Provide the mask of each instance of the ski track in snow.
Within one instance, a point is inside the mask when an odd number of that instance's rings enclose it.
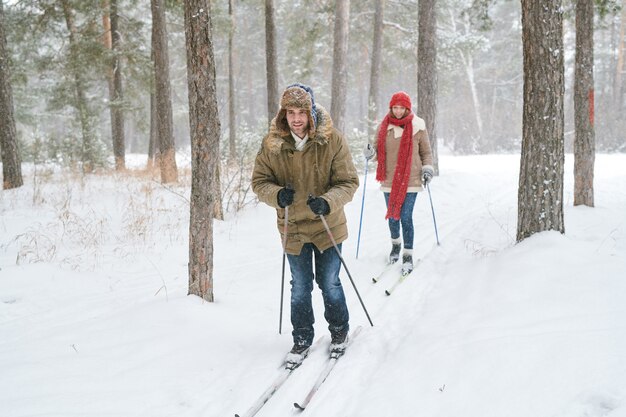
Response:
[[[428,192],[419,193],[414,212],[415,232],[414,256],[422,262],[390,297],[383,292],[396,278],[395,267],[376,285],[370,281],[384,266],[390,247],[383,197],[371,173],[368,177],[359,258],[355,259],[363,187],[346,207],[351,237],[343,244],[343,255],[375,326],[371,329],[346,273],[340,273],[350,310],[352,328],[366,327],[302,415],[379,417],[397,415],[462,416],[626,417],[626,253],[626,156],[598,154],[596,162],[596,208],[572,207],[572,155],[566,157],[564,198],[566,234],[542,233],[515,245],[519,155],[458,156],[440,155],[442,174],[430,183],[441,245],[436,245]],[[25,187],[0,193],[0,370],[0,416],[226,416],[244,412],[274,378],[291,343],[289,316],[289,272],[287,264],[282,336],[277,334],[282,256],[274,210],[261,204],[215,225],[214,304],[187,295],[188,206],[179,196],[140,178],[86,176],[83,184],[60,174],[38,190],[27,173]],[[303,400],[326,358],[326,344],[315,350],[257,416],[297,415],[292,402]],[[327,334],[320,293],[315,288],[316,338]],[[180,186],[175,191],[184,195],[189,192]]]

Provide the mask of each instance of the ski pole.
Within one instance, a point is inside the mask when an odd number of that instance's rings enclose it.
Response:
[[[319,216],[323,223],[327,233],[340,259],[356,293],[362,307],[364,311],[371,326],[373,327],[373,324],[368,312],[363,302],[358,290],[350,273],[343,258],[335,240],[326,221],[325,216],[320,214]]]
[[[282,323],[284,290],[285,275],[286,255],[286,250],[288,230],[288,205],[285,208],[285,213],[283,233],[283,252],[282,265],[281,288],[280,304],[279,327],[279,334],[282,334]],[[285,189],[292,190],[292,185],[288,182]]]
[[[285,275],[286,255],[287,234],[288,228],[288,205],[285,208],[285,213],[283,233],[283,248],[282,269],[281,284],[280,305],[279,328],[279,334],[282,334],[282,326],[283,304]]]
[[[368,165],[368,161],[366,158],[365,164],[364,181],[363,192],[361,209],[359,225],[358,237],[357,240],[356,259],[358,259],[360,242],[363,216],[364,208],[364,204],[366,188],[367,181]]]
[[[434,209],[431,194],[431,192],[428,184],[426,184],[426,187],[428,191],[431,208],[433,219],[435,232],[437,245],[439,246],[440,244],[438,236],[437,226],[436,221]]]

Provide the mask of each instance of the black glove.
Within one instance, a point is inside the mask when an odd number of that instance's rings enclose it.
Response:
[[[282,208],[284,208],[292,204],[294,199],[295,191],[295,190],[289,187],[286,187],[281,189],[278,193],[277,198],[278,205]]]
[[[307,201],[307,204],[310,208],[313,213],[317,215],[327,215],[330,211],[330,207],[328,203],[323,198],[310,196]]]

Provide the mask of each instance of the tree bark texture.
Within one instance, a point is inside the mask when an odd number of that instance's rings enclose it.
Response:
[[[274,7],[273,0],[265,0],[265,19],[266,41],[266,63],[267,91],[268,127],[277,113],[279,105],[278,68],[277,70],[276,38],[276,31],[274,15]]]
[[[210,302],[214,301],[213,286],[213,215],[215,211],[215,205],[219,203],[219,193],[214,193],[220,159],[219,154],[220,124],[217,103],[215,64],[211,33],[211,20],[208,0],[185,0],[185,31],[187,55],[187,69],[189,104],[190,126],[192,150],[192,179],[190,213],[189,288],[189,294],[197,295]]]
[[[518,213],[517,240],[520,241],[538,232],[553,230],[564,233],[563,202],[564,126],[564,68],[563,45],[563,12],[560,0],[541,1],[531,0],[522,0],[523,67],[524,71],[523,135],[518,195]]]
[[[436,17],[436,0],[420,0],[418,3],[418,34],[417,71],[417,84],[418,96],[417,115],[425,120],[432,151],[435,174],[439,174],[437,141],[436,136],[437,88],[437,70],[436,66],[437,56],[437,38],[436,30],[437,26]]]
[[[78,110],[82,134],[82,154],[83,172],[92,172],[95,166],[95,138],[91,120],[91,116],[88,107],[86,96],[86,84],[83,78],[81,68],[79,57],[80,54],[77,36],[77,29],[75,25],[73,13],[68,0],[60,0],[69,35],[68,34],[70,51],[69,56],[69,69],[74,81],[75,97],[74,107]]]
[[[372,137],[376,134],[376,129],[378,118],[383,116],[378,114],[380,99],[379,94],[381,66],[382,60],[383,24],[385,0],[375,0],[375,11],[373,33],[373,43],[371,57],[370,85],[368,103],[368,128],[369,136]]]
[[[16,126],[14,114],[13,97],[10,77],[9,58],[9,54],[4,26],[5,26],[3,6],[3,2],[0,0],[0,150],[3,169],[3,189],[10,189],[19,187],[23,185],[23,181],[21,167],[21,160],[18,147]]]
[[[349,18],[350,0],[337,0],[335,8],[334,42],[333,55],[332,86],[331,109],[331,116],[334,126],[341,132],[343,132],[345,125],[346,98],[347,94],[347,55],[349,31]]]
[[[164,0],[151,0],[152,18],[152,33],[155,68],[155,89],[158,139],[160,154],[161,179],[163,183],[177,182],[177,169],[175,155],[175,145],[173,133],[173,115],[171,97],[171,90],[169,70],[169,59]]]
[[[110,0],[111,49],[112,55],[111,64],[111,68],[113,76],[113,86],[110,105],[111,107],[111,116],[112,138],[115,166],[116,170],[125,170],[125,145],[124,122],[124,116],[122,106],[123,98],[122,67],[119,52],[121,38],[118,26],[118,0]]]
[[[236,23],[234,11],[234,0],[229,0],[229,14],[230,22],[228,46],[229,50],[228,56],[229,74],[228,84],[229,106],[229,161],[232,162],[236,160],[236,108],[235,85],[234,62],[235,49],[234,42],[234,36],[236,28]]]
[[[575,182],[574,187],[574,205],[581,205],[594,206],[594,190],[593,186],[595,153],[594,108],[594,76],[593,72],[594,56],[594,44],[593,40],[594,28],[594,0],[577,0],[576,7],[576,45],[574,95],[574,106],[575,110],[574,171]]]

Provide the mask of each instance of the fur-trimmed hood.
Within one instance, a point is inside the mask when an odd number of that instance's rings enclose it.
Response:
[[[283,145],[288,141],[293,140],[291,136],[291,132],[287,121],[285,112],[279,112],[277,116],[272,120],[268,134],[264,140],[264,145],[271,153],[278,154],[281,150]],[[316,141],[322,144],[327,143],[329,138],[333,131],[333,123],[329,113],[323,106],[316,104],[315,108],[317,121],[317,126],[314,131],[313,137],[309,137],[309,140]]]

